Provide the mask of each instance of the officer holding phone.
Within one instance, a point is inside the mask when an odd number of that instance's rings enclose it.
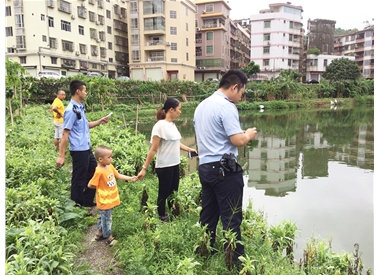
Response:
[[[238,111],[235,105],[240,101],[246,87],[247,78],[243,72],[239,70],[230,70],[224,74],[219,84],[218,90],[199,104],[194,113],[194,122],[199,158],[199,165],[198,170],[200,181],[202,185],[202,209],[200,215],[200,221],[202,226],[207,225],[207,230],[211,235],[211,247],[215,247],[216,228],[220,217],[222,222],[224,231],[230,229],[236,234],[237,238],[236,248],[233,252],[233,264],[240,270],[242,265],[238,257],[244,255],[244,246],[240,243],[241,237],[240,227],[242,220],[242,208],[243,190],[244,184],[242,167],[237,163],[238,147],[243,147],[256,136],[256,128],[252,128],[245,130],[241,129],[239,118]]]

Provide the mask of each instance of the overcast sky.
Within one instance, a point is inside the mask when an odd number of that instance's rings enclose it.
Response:
[[[365,21],[369,21],[373,24],[375,22],[371,20],[375,17],[375,10],[374,1],[366,0],[360,0],[355,2],[349,1],[319,0],[320,1],[301,0],[296,1],[289,1],[293,5],[298,6],[302,6],[303,10],[302,14],[303,18],[302,22],[306,31],[307,27],[307,23],[308,19],[314,20],[315,19],[321,19],[334,20],[336,21],[335,28],[348,29],[352,29],[356,28],[361,31],[367,25],[362,22]],[[251,15],[258,14],[260,10],[269,8],[269,4],[280,3],[285,3],[288,1],[264,0],[257,1],[253,0],[226,0],[231,8],[230,15],[231,19],[235,19],[250,18]]]

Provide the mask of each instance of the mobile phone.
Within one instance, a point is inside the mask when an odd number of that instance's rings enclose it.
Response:
[[[105,117],[109,117],[114,113],[111,112]]]
[[[192,151],[187,154],[189,154],[189,158],[192,158],[197,156],[199,155],[195,152]]]

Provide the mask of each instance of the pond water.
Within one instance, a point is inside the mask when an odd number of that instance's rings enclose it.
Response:
[[[332,240],[332,250],[338,253],[354,251],[354,244],[358,243],[365,269],[371,268],[374,273],[374,130],[374,107],[342,109],[271,111],[239,111],[242,128],[257,127],[258,133],[255,139],[245,147],[239,149],[239,163],[245,168],[246,180],[243,203],[245,207],[252,201],[254,209],[263,210],[270,224],[278,226],[283,220],[294,221],[299,231],[296,238],[295,259],[300,259],[308,241],[314,236],[327,241]],[[176,124],[182,135],[182,143],[195,148],[195,132],[192,124],[193,110],[183,110]],[[138,130],[149,138],[155,117],[152,117],[152,122],[139,124]],[[188,172],[197,171],[198,160],[193,158],[189,163]]]

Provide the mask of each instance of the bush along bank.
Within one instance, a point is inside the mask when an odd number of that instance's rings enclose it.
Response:
[[[65,166],[61,169],[55,168],[56,153],[52,138],[51,114],[46,112],[44,106],[26,106],[23,115],[17,118],[14,126],[6,125],[6,274],[91,274],[87,267],[74,265],[75,257],[79,254],[84,230],[96,221],[87,215],[87,209],[78,208],[69,200],[70,184],[70,159],[68,151]],[[175,206],[169,214],[170,222],[164,224],[158,219],[156,210],[157,180],[152,169],[153,163],[149,168],[149,174],[144,180],[133,183],[118,182],[122,204],[114,210],[114,235],[119,241],[113,249],[126,274],[214,274],[237,274],[236,270],[230,268],[223,249],[224,243],[232,247],[236,244],[235,235],[218,227],[216,245],[217,251],[213,256],[209,252],[209,237],[205,230],[198,222],[200,208],[200,182],[196,173],[186,174],[185,170],[187,159],[181,158],[182,175],[179,192],[173,196]],[[333,251],[331,241],[315,238],[309,240],[302,259],[295,259],[293,251],[295,236],[299,233],[294,223],[289,221],[284,221],[277,225],[268,225],[264,212],[255,210],[255,205],[251,203],[243,212],[242,232],[247,254],[242,258],[243,268],[239,274],[362,274],[364,268],[361,262],[359,246],[352,252],[337,253]],[[111,123],[102,125],[91,130],[91,139],[93,148],[103,143],[113,149],[114,164],[120,172],[129,175],[136,174],[141,168],[148,149],[145,137],[124,125],[124,120],[115,118]],[[89,112],[89,116],[97,117],[109,113],[109,110]],[[366,274],[373,274],[368,269]]]

